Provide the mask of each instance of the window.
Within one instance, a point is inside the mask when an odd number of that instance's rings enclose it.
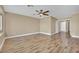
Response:
[[[0,15],[0,32],[2,32],[2,15]]]

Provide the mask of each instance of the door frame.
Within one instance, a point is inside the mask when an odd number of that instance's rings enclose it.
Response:
[[[57,20],[56,25],[56,33],[59,33],[60,31],[60,22],[66,22],[66,32],[69,32],[70,34],[70,20],[68,19],[66,20]],[[68,25],[68,30],[67,28]]]

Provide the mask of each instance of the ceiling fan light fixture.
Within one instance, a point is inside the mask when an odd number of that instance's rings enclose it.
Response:
[[[39,14],[40,17],[44,16],[42,15],[44,14]]]
[[[42,16],[44,14],[39,14]]]

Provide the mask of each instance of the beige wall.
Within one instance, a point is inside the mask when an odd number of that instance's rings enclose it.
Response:
[[[70,32],[72,36],[79,36],[79,14],[75,15],[73,15],[70,19]]]
[[[51,34],[55,34],[56,32],[56,23],[57,19],[53,17],[51,17]]]
[[[30,33],[41,32],[50,34],[50,35],[55,33],[56,31],[55,32],[56,28],[56,18],[52,17],[46,17],[40,20],[41,19],[38,19],[26,16],[19,15],[11,13],[6,13],[6,32],[7,36],[13,36],[26,34]]]
[[[40,20],[40,32],[42,32],[47,33],[51,35],[51,34],[55,33],[56,27],[55,29],[56,24],[55,26],[56,22],[56,19],[55,18],[50,16],[51,17],[47,17]]]
[[[49,33],[50,35],[51,31],[51,28],[50,17],[47,17],[40,20],[40,32]]]
[[[19,15],[11,13],[6,13],[6,30],[7,36],[11,36],[20,35],[24,34],[31,33],[39,32],[40,30],[40,20],[38,19],[26,16]]]

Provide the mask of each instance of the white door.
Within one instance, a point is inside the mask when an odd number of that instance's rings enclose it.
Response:
[[[66,22],[65,21],[61,21],[60,24],[60,32],[66,32]]]

